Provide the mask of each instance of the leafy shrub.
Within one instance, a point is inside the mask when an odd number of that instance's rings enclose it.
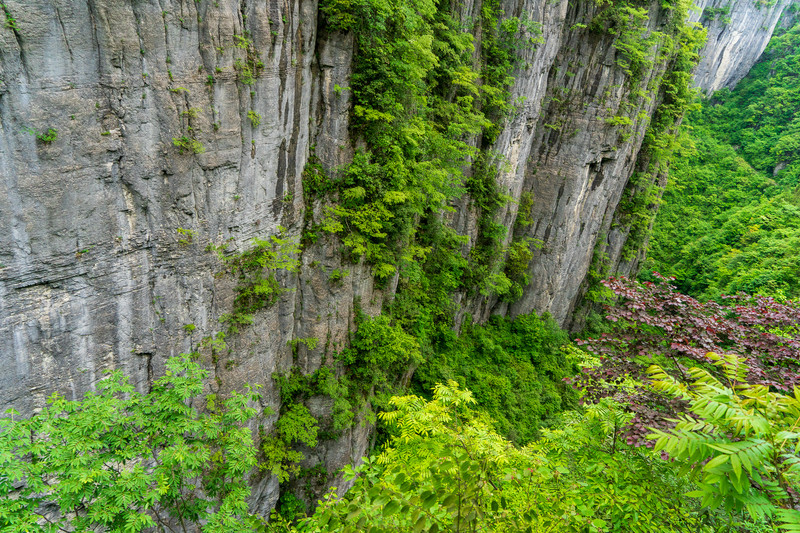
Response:
[[[673,460],[678,461],[698,479],[697,489],[689,495],[701,498],[701,504],[712,509],[722,506],[729,512],[746,509],[755,520],[776,517],[780,528],[789,531],[800,531],[800,513],[796,510],[800,488],[800,433],[796,430],[800,419],[800,389],[795,389],[794,396],[771,391],[765,385],[753,385],[746,382],[750,371],[742,357],[709,353],[709,357],[720,372],[713,374],[704,368],[694,367],[688,370],[693,383],[685,384],[675,379],[658,366],[651,367],[649,371],[656,389],[690,402],[690,414],[681,416],[674,428],[666,431],[657,430],[647,437],[656,440],[655,451],[665,450]]]
[[[439,351],[416,370],[413,387],[420,393],[431,388],[438,382],[453,380],[474,391],[477,403],[490,417],[501,434],[514,441],[524,444],[530,442],[536,437],[541,426],[551,424],[560,412],[575,405],[576,395],[572,389],[564,385],[563,379],[574,374],[577,369],[566,354],[564,347],[569,344],[569,338],[549,316],[538,317],[533,314],[517,316],[514,320],[493,316],[485,326],[466,327],[459,338],[439,347]]]
[[[191,406],[202,400],[203,380],[208,374],[186,355],[168,360],[166,375],[156,381],[150,394],[141,394],[116,370],[97,384],[97,392],[88,392],[82,401],[69,401],[58,395],[51,396],[48,407],[29,419],[20,418],[12,411],[10,417],[0,419],[0,527],[3,531],[106,530],[139,532],[153,527],[170,529],[178,523],[182,531],[239,532],[243,524],[252,519],[246,501],[251,491],[245,480],[256,465],[255,449],[247,423],[257,412],[248,405],[259,397],[250,387],[242,394],[234,392],[223,403],[207,396],[207,409],[202,412]],[[60,512],[53,514],[46,502],[53,502]]]
[[[298,403],[289,405],[281,414],[276,423],[274,433],[268,436],[262,435],[261,451],[264,461],[260,467],[268,470],[282,482],[288,480],[290,476],[299,472],[299,466],[296,464],[306,458],[303,453],[292,448],[296,444],[303,444],[310,447],[316,446],[318,427],[317,421],[305,406]]]
[[[277,280],[276,273],[280,270],[295,272],[299,266],[299,261],[295,256],[301,251],[296,239],[284,236],[284,228],[279,227],[279,235],[271,235],[268,239],[254,238],[250,248],[242,252],[232,254],[226,253],[227,244],[217,246],[210,243],[207,249],[216,252],[230,274],[237,278],[236,296],[234,300],[234,310],[219,319],[230,324],[231,332],[238,331],[238,326],[252,323],[252,313],[274,304],[281,295],[287,291]]]
[[[249,111],[248,111],[247,115],[251,122],[252,127],[254,128],[261,124],[262,116],[258,113],[252,110],[251,110]]]
[[[350,345],[337,356],[338,360],[347,366],[352,379],[364,390],[369,390],[376,385],[392,384],[397,377],[402,376],[409,366],[419,364],[421,360],[418,341],[406,332],[397,324],[392,324],[391,319],[384,315],[374,317],[362,317],[358,320],[356,332],[352,335]]]
[[[185,135],[179,137],[173,138],[173,145],[179,148],[179,153],[183,154],[186,151],[196,154],[204,153],[206,150],[202,143],[196,139]]]
[[[44,132],[41,132],[33,128],[25,128],[24,131],[36,137],[40,141],[46,144],[54,142],[58,138],[58,133],[56,129],[52,128],[48,128],[48,130]]]
[[[380,415],[395,432],[389,447],[377,458],[366,459],[360,468],[348,472],[357,482],[346,498],[338,499],[332,491],[311,518],[300,523],[301,531],[439,531],[462,532],[483,531],[650,532],[654,531],[681,532],[709,531],[706,513],[694,502],[681,495],[691,486],[677,476],[674,468],[647,449],[633,449],[614,437],[628,415],[609,399],[582,415],[575,413],[563,428],[545,433],[544,437],[527,448],[517,448],[494,432],[488,422],[470,409],[476,403],[470,392],[451,382],[437,385],[429,402],[415,395],[391,398],[394,409]]]

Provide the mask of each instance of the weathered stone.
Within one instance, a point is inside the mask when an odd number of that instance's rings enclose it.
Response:
[[[747,73],[765,49],[786,7],[790,5],[793,0],[777,0],[773,2],[754,2],[750,0],[712,0],[699,3],[693,18],[700,21],[708,30],[708,38],[702,59],[696,70],[695,84],[706,93],[710,94],[722,88],[733,88]]]

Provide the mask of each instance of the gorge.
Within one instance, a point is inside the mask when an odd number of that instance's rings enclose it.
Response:
[[[257,422],[270,432],[283,405],[275,374],[311,375],[324,366],[347,372],[333,356],[353,344],[357,323],[390,310],[456,328],[500,316],[548,312],[561,326],[578,328],[582,303],[598,275],[636,273],[665,176],[658,162],[691,97],[685,87],[693,71],[695,84],[706,93],[736,84],[761,55],[789,1],[711,0],[692,8],[679,2],[620,3],[560,0],[474,0],[446,2],[351,0],[87,1],[2,0],[6,20],[0,34],[0,406],[34,414],[54,391],[74,400],[97,384],[106,369],[122,368],[139,391],[147,392],[170,356],[198,350],[211,373],[210,392],[222,395],[247,383],[262,385],[262,404],[273,412]],[[352,424],[304,451],[303,468],[324,465],[326,484],[344,488],[338,469],[359,459],[370,445],[371,424],[360,410]],[[433,261],[438,249],[481,275],[433,282],[454,303],[453,310],[396,309],[408,300],[396,297],[423,276],[413,264]],[[254,479],[255,509],[267,515],[280,496],[277,476]],[[328,424],[336,407],[330,395],[313,394],[304,402],[311,414]],[[391,380],[408,384],[415,357],[398,357]],[[700,29],[684,26],[683,15],[705,27],[708,36],[701,49]],[[377,81],[380,68],[398,74],[394,85]],[[249,258],[270,272],[265,279],[245,265]],[[399,167],[388,190],[374,184]],[[262,239],[262,255],[248,256],[255,238]],[[212,345],[225,332],[225,348]],[[398,323],[385,329],[399,337]]]

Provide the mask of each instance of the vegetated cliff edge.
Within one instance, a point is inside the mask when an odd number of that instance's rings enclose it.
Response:
[[[0,30],[0,405],[31,413],[55,390],[73,398],[90,389],[109,367],[122,367],[142,390],[162,371],[165,358],[191,350],[225,328],[218,320],[241,304],[241,291],[206,243],[228,244],[227,254],[248,249],[253,238],[279,234],[304,239],[299,269],[277,269],[278,300],[252,314],[252,322],[227,338],[228,349],[202,348],[215,375],[212,387],[223,392],[246,382],[264,384],[264,405],[280,412],[281,397],[271,376],[295,367],[303,374],[311,374],[348,343],[357,304],[365,315],[377,315],[403,280],[388,262],[375,278],[376,263],[341,242],[353,221],[344,216],[342,232],[320,230],[345,190],[311,198],[302,180],[313,174],[341,175],[356,153],[375,140],[354,134],[352,75],[366,49],[346,22],[332,23],[338,2],[329,2],[325,18],[315,0],[160,2],[7,1],[3,5],[6,22]],[[605,256],[612,270],[635,268],[636,238],[625,248],[636,218],[647,215],[648,178],[629,183],[636,168],[645,175],[652,155],[639,157],[647,127],[668,91],[663,84],[677,68],[680,22],[659,1],[643,7],[566,1],[508,0],[501,2],[458,2],[438,7],[474,35],[474,62],[485,79],[489,45],[503,19],[518,22],[507,28],[516,58],[507,112],[495,111],[494,126],[464,136],[484,150],[482,182],[473,168],[465,171],[471,195],[446,199],[456,210],[442,214],[447,224],[467,239],[458,243],[463,256],[487,270],[480,287],[453,289],[458,306],[453,323],[469,315],[480,321],[493,313],[550,312],[564,324],[585,289],[594,256]],[[770,5],[741,1],[728,19],[706,17],[719,36],[706,46],[708,57],[733,57],[749,69],[754,41],[763,49],[785,1]],[[356,423],[306,452],[306,467],[322,463],[329,474],[361,456],[367,445],[369,425]],[[740,70],[709,66],[699,82],[707,90],[727,84]],[[256,499],[264,510],[274,504],[279,490],[276,477],[255,481]],[[312,414],[323,420],[330,416],[332,399],[318,393],[305,401]],[[492,187],[491,203],[481,206],[478,185]],[[511,252],[519,260],[513,270],[503,258]],[[263,420],[268,433],[278,415]],[[380,242],[379,229],[364,242]],[[723,9],[721,1],[700,8]],[[665,116],[666,129],[679,117]],[[362,194],[358,184],[348,194]]]

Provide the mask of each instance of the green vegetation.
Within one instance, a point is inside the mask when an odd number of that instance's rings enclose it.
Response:
[[[701,506],[698,501],[683,495],[693,485],[681,475],[676,464],[659,459],[659,454],[645,447],[634,448],[620,440],[619,430],[631,417],[622,407],[609,398],[579,414],[573,412],[559,429],[544,431],[542,438],[524,448],[517,448],[494,432],[488,421],[472,408],[476,402],[470,393],[453,382],[436,386],[430,402],[418,396],[392,397],[392,409],[380,415],[393,432],[391,443],[377,458],[367,459],[360,468],[348,470],[357,483],[344,499],[331,492],[311,518],[301,521],[296,530],[275,516],[273,531],[428,531],[467,532],[480,531],[637,532],[758,531],[759,524],[732,513],[729,518]]]
[[[706,121],[714,128],[720,138],[729,144],[738,147],[738,151],[755,169],[773,175],[781,184],[800,185],[800,82],[797,78],[797,65],[800,58],[800,24],[795,24],[792,28],[774,37],[758,63],[733,91],[721,91],[715,94],[705,112]]]
[[[793,487],[798,485],[800,465],[800,434],[797,430],[800,419],[800,391],[796,388],[794,395],[771,392],[768,386],[747,384],[748,368],[744,360],[732,355],[709,354],[709,358],[722,370],[723,376],[720,380],[706,369],[694,367],[689,372],[694,382],[688,387],[656,366],[650,369],[656,389],[691,402],[689,416],[685,415],[671,431],[657,431],[649,437],[657,440],[655,450],[665,450],[700,479],[692,496],[700,497],[702,505],[713,509],[722,506],[728,511],[747,510],[750,515],[759,518],[776,516],[780,529],[800,532],[800,512],[795,509],[798,497]]]
[[[252,127],[255,128],[261,123],[262,117],[260,114],[252,110],[250,110],[247,115],[251,122]]]
[[[181,137],[173,138],[173,145],[179,149],[179,153],[190,152],[196,154],[204,153],[206,150],[203,144],[198,140],[183,134]]]
[[[254,43],[247,32],[242,35],[234,34],[235,49],[243,50],[245,54],[245,58],[236,58],[234,62],[234,68],[237,73],[237,80],[244,85],[253,85],[256,79],[260,74],[264,67],[263,63],[259,57],[259,53],[255,48]]]
[[[724,24],[729,24],[731,21],[730,15],[731,9],[731,5],[729,4],[719,8],[709,7],[705,7],[701,16],[701,22],[706,22],[720,20]]]
[[[438,234],[434,221],[451,200],[464,194],[463,170],[478,153],[470,141],[478,137],[488,146],[496,138],[502,120],[510,110],[508,88],[513,80],[510,75],[517,63],[516,49],[537,44],[540,31],[535,24],[514,17],[500,21],[499,2],[484,2],[481,13],[481,24],[475,26],[481,37],[481,67],[475,70],[473,37],[452,17],[447,6],[430,0],[391,2],[380,0],[343,1],[329,0],[320,4],[329,27],[353,32],[359,45],[350,88],[354,103],[352,121],[356,137],[366,139],[368,148],[359,150],[350,166],[340,170],[333,183],[339,201],[328,208],[328,216],[321,229],[341,235],[344,244],[355,258],[363,258],[373,266],[373,273],[379,280],[394,275],[414,253],[416,261],[425,261],[426,248],[420,244],[431,240],[417,228]],[[495,179],[488,162],[484,162],[486,181]],[[419,221],[430,218],[420,226]]]
[[[228,323],[228,333],[237,333],[239,327],[252,323],[252,313],[272,305],[287,290],[281,286],[276,276],[278,271],[295,272],[299,266],[297,255],[300,251],[297,241],[284,235],[284,228],[279,227],[279,235],[272,235],[268,239],[254,238],[249,249],[236,253],[227,253],[228,243],[217,246],[209,243],[207,250],[216,252],[220,260],[226,268],[226,272],[237,279],[236,293],[233,310],[219,318],[222,322]]]
[[[706,31],[697,25],[678,24],[675,37],[665,34],[660,37],[665,41],[661,53],[671,53],[671,66],[663,76],[654,80],[652,87],[657,87],[662,99],[646,131],[637,167],[626,188],[618,210],[618,222],[627,227],[628,235],[622,255],[622,260],[631,260],[645,244],[651,224],[659,204],[658,199],[662,191],[658,183],[660,176],[666,172],[668,163],[680,146],[678,127],[686,112],[692,108],[696,95],[690,84],[692,73],[700,58],[698,53],[706,38]],[[670,24],[674,25],[685,17],[688,7],[684,1],[676,5]],[[642,90],[634,90],[632,94],[643,97]]]
[[[350,273],[349,270],[341,269],[335,269],[330,272],[329,279],[332,283],[341,283],[343,279],[347,277]]]
[[[275,424],[275,432],[271,435],[261,435],[261,451],[265,461],[261,469],[267,469],[282,482],[288,480],[290,476],[299,472],[298,462],[306,457],[299,451],[292,449],[293,444],[300,443],[313,448],[317,443],[317,437],[318,427],[317,422],[305,406],[299,403],[289,404],[287,409],[283,411]]]
[[[5,27],[6,27],[16,32],[19,31],[19,27],[18,27],[16,19],[12,15],[8,7],[5,3],[0,3],[0,9],[1,7],[5,16]]]
[[[430,211],[441,212],[447,200],[460,193],[461,168],[474,151],[465,141],[467,136],[478,134],[487,120],[473,109],[480,92],[476,82],[478,74],[471,70],[472,35],[460,31],[454,21],[437,10],[433,1],[403,2],[402,9],[380,0],[347,2],[333,0],[322,3],[321,8],[332,28],[354,31],[359,44],[351,85],[354,102],[353,125],[356,135],[369,140],[369,148],[358,152],[350,166],[343,170],[336,183],[340,202],[330,207],[324,230],[343,234],[343,242],[355,257],[363,257],[372,264],[375,276],[382,279],[395,273],[402,249],[411,244],[415,231],[415,219]]]
[[[512,320],[495,316],[486,325],[465,327],[460,336],[442,344],[436,356],[416,369],[414,387],[421,394],[425,394],[437,384],[452,380],[474,392],[478,405],[494,422],[494,426],[500,434],[517,443],[526,444],[534,440],[541,425],[551,425],[559,413],[576,405],[576,396],[572,388],[563,384],[563,378],[573,375],[578,369],[571,360],[568,337],[551,318],[532,315],[521,315]]]
[[[676,284],[681,291],[706,299],[741,291],[787,297],[800,297],[798,253],[800,238],[796,214],[800,206],[795,190],[800,182],[800,149],[795,140],[800,139],[800,86],[796,75],[800,46],[800,23],[773,38],[761,60],[734,91],[723,90],[703,103],[703,109],[689,116],[690,137],[672,162],[669,184],[654,228],[646,270],[655,270],[676,277]]]
[[[197,235],[197,231],[195,230],[183,228],[177,228],[178,239],[178,243],[182,245],[188,245],[192,243],[194,239]]]
[[[393,383],[412,365],[418,364],[422,361],[419,346],[419,342],[412,336],[407,333],[397,324],[392,324],[390,317],[381,315],[376,317],[356,316],[357,329],[350,339],[350,346],[340,352],[336,359],[347,366],[349,375],[359,386],[368,391],[377,386]]]
[[[531,221],[534,197],[523,193],[514,229],[497,223],[498,214],[509,200],[496,184],[504,163],[491,149],[514,106],[509,97],[520,49],[538,46],[542,28],[525,17],[506,17],[499,0],[484,0],[474,19],[461,22],[449,3],[435,0],[321,0],[321,24],[329,30],[352,32],[356,43],[350,87],[335,87],[336,96],[350,90],[355,153],[351,164],[327,172],[312,153],[302,175],[305,215],[302,239],[280,234],[253,240],[246,249],[231,253],[227,244],[209,246],[235,283],[233,308],[220,318],[225,329],[196,341],[193,323],[182,328],[193,353],[168,362],[168,372],[147,395],[139,394],[116,372],[80,403],[53,396],[49,408],[29,419],[0,418],[0,532],[98,529],[137,532],[149,527],[202,532],[372,531],[724,532],[799,530],[800,518],[791,509],[800,484],[796,475],[798,399],[785,394],[796,374],[795,304],[737,302],[737,309],[701,304],[664,286],[604,282],[621,299],[610,307],[604,337],[582,341],[579,350],[549,316],[494,317],[477,326],[468,315],[457,324],[456,292],[513,302],[522,296],[537,241],[520,236]],[[624,74],[628,101],[603,119],[625,139],[644,116],[632,114],[656,93],[662,102],[647,131],[641,163],[622,200],[620,222],[629,229],[628,254],[644,242],[659,193],[656,183],[672,154],[686,154],[676,139],[676,126],[695,98],[687,85],[704,33],[684,23],[689,2],[662,2],[665,15],[659,31],[648,31],[648,10],[631,2],[599,2],[595,18],[573,28],[614,42],[616,67]],[[287,291],[284,279],[299,269],[302,248],[322,238],[337,239],[345,246],[344,262],[369,264],[378,286],[397,287],[378,316],[365,315],[356,297],[353,326],[343,347],[328,339],[292,338],[285,353],[294,366],[273,374],[281,412],[256,412],[257,393],[199,394],[214,387],[196,361],[231,370],[236,365],[227,342]],[[779,148],[751,164],[777,174],[774,180],[749,167],[723,140],[697,140],[699,156],[711,166],[691,175],[714,179],[691,200],[696,211],[724,216],[725,246],[742,246],[734,235],[748,229],[751,261],[786,242],[757,233],[792,227],[800,208],[776,187],[795,171],[793,131],[780,129],[789,111],[779,106],[771,116],[749,107],[740,127],[752,124]],[[361,467],[347,469],[355,487],[345,496],[331,491],[307,517],[315,488],[330,482],[324,464],[301,469],[310,449],[379,419],[379,430]],[[248,483],[272,475],[281,485],[277,512],[268,524],[247,510]],[[250,36],[235,35],[237,81],[251,86],[264,67]],[[443,221],[452,204],[466,195],[479,220],[473,246]],[[751,268],[746,275],[788,295],[796,288],[795,248],[786,248],[782,276],[763,283],[761,269]],[[195,123],[200,108],[181,112],[185,135],[172,139],[181,152],[203,153]],[[703,112],[708,129],[742,103],[734,93],[720,96],[720,109]],[[597,286],[605,275],[603,250],[598,247],[590,276]],[[54,501],[61,509],[52,526],[41,517],[44,501]],[[736,140],[749,158],[762,153],[754,136]],[[704,355],[719,346],[750,358],[751,377],[736,355]],[[748,285],[731,265],[729,280],[716,271],[713,283]],[[315,350],[323,365],[304,375],[304,358]],[[328,273],[331,286],[341,285],[350,271],[340,267]],[[665,254],[686,250],[659,237],[653,239]],[[178,228],[178,243],[194,244],[195,230]],[[648,77],[655,63],[669,65],[662,77]],[[736,215],[723,214],[731,201],[745,207]],[[263,118],[252,109],[246,115],[255,129]],[[661,364],[644,376],[643,360]],[[752,194],[767,187],[764,197],[751,206]],[[721,164],[736,174],[717,178]],[[670,219],[674,230],[686,210]],[[320,415],[321,396],[330,408]],[[295,203],[292,191],[282,201]]]
[[[320,426],[301,401],[319,393],[344,398],[338,381],[326,366],[309,376],[278,377],[283,411],[269,434],[260,426],[257,448],[247,423],[258,413],[251,406],[259,397],[252,389],[222,399],[212,394],[200,397],[207,374],[187,355],[169,360],[167,373],[146,396],[136,392],[117,371],[79,402],[52,396],[49,407],[30,419],[0,418],[0,531],[52,531],[51,524],[64,529],[104,528],[135,533],[169,523],[180,531],[281,533],[370,531],[625,532],[733,533],[799,530],[800,513],[792,509],[798,488],[800,398],[748,382],[748,367],[736,355],[708,355],[709,364],[689,370],[690,382],[652,366],[653,389],[688,401],[688,415],[682,415],[675,428],[657,429],[649,436],[656,447],[636,446],[627,435],[638,414],[611,397],[593,398],[588,388],[585,407],[564,413],[561,420],[520,448],[504,438],[470,392],[451,380],[434,386],[431,400],[415,395],[393,396],[380,416],[388,436],[388,444],[357,468],[345,468],[355,486],[342,498],[332,489],[310,517],[305,518],[304,504],[295,496],[284,493],[269,523],[247,511],[248,478],[259,468],[285,481],[296,475],[327,481],[325,469],[300,469],[296,464],[305,457],[295,446],[314,446],[323,435]],[[414,344],[376,318],[355,343],[367,361],[385,350],[400,360]],[[537,341],[546,346],[564,339],[544,319],[522,320],[520,342]],[[601,359],[570,348],[582,368],[597,367]],[[56,501],[62,512],[45,525],[43,501]],[[613,373],[604,373],[622,394],[631,384],[612,380]],[[507,321],[505,334],[514,333],[514,323]],[[668,450],[673,460],[664,461],[661,450]]]
[[[58,136],[57,130],[53,128],[48,128],[48,130],[44,132],[41,132],[33,128],[26,128],[24,131],[36,137],[40,141],[46,144],[50,144],[56,140]]]
[[[247,500],[251,492],[245,478],[256,465],[256,452],[247,422],[257,413],[250,405],[259,395],[250,387],[243,393],[232,392],[227,400],[219,401],[212,395],[202,396],[205,372],[187,356],[170,359],[165,376],[157,380],[149,394],[140,394],[118,370],[98,383],[97,393],[87,393],[83,401],[71,401],[53,394],[46,408],[30,419],[21,419],[12,412],[10,417],[0,419],[0,532],[92,531],[97,530],[138,532],[150,527],[165,528],[170,523],[211,532],[241,532],[243,525],[256,522],[248,512]],[[193,407],[205,403],[205,410]]]
[[[322,427],[318,433],[320,440],[325,440],[339,436],[342,430],[352,427],[356,412],[366,407],[364,403],[364,397],[357,387],[353,387],[347,376],[337,378],[335,368],[323,365],[314,373],[304,376],[297,367],[293,367],[290,373],[282,375],[278,374],[273,375],[280,391],[282,404],[291,405],[301,403],[313,396],[324,395],[333,399],[333,405],[330,423]]]

